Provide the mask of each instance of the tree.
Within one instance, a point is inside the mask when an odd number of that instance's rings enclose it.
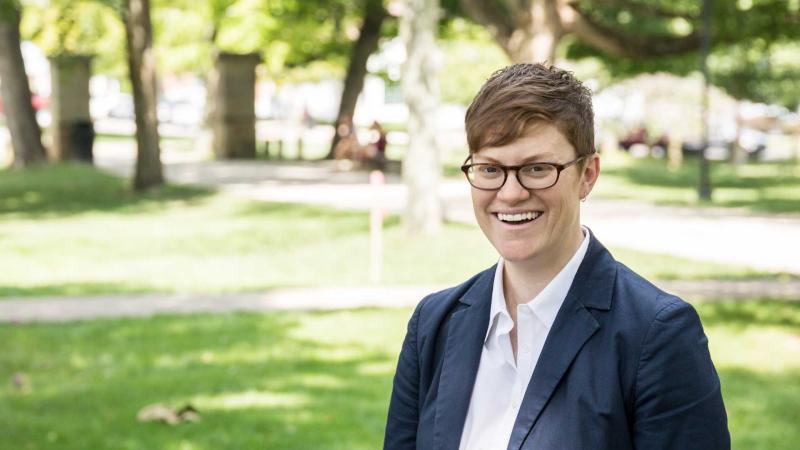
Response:
[[[505,1],[459,0],[458,6],[449,2],[451,10],[459,6],[474,21],[487,27],[495,40],[505,51],[513,62],[554,62],[557,48],[566,37],[570,36],[608,54],[634,57],[668,55],[690,51],[699,47],[700,41],[696,29],[683,33],[672,31],[669,26],[654,26],[647,30],[635,30],[609,24],[604,19],[611,12],[626,12],[619,17],[628,23],[634,15],[638,20],[643,16],[656,20],[688,20],[689,14],[685,10],[671,9],[660,6],[663,2],[644,2],[629,0],[515,0]]]
[[[122,12],[127,39],[129,73],[133,91],[136,126],[137,156],[133,185],[135,190],[144,190],[164,183],[160,158],[157,112],[157,94],[155,56],[153,52],[149,0],[126,0]]]
[[[21,52],[21,46],[19,26],[20,22],[20,4],[15,0],[0,0],[0,87],[6,121],[10,132],[14,154],[14,166],[19,167],[29,166],[45,160],[47,155],[41,141],[41,131],[37,122],[32,104],[32,98]]]
[[[388,14],[384,8],[382,0],[366,0],[364,6],[364,17],[359,32],[358,39],[354,42],[351,52],[338,112],[335,127],[339,127],[339,121],[344,117],[353,117],[358,97],[362,91],[367,70],[367,61],[370,55],[377,50],[381,31],[381,26]],[[338,133],[334,133],[329,153],[327,157],[332,158],[340,137]]]
[[[442,218],[442,207],[438,194],[438,187],[441,169],[435,136],[435,114],[438,103],[438,85],[437,80],[439,63],[436,47],[436,33],[440,12],[438,0],[406,0],[400,20],[400,34],[406,46],[406,59],[402,69],[402,90],[409,111],[408,126],[409,141],[407,154],[403,162],[403,178],[408,188],[408,200],[404,217],[406,227],[410,233],[432,233],[440,229]]]
[[[796,56],[800,39],[800,3],[781,0],[763,0],[741,1],[713,0],[710,21],[711,52],[708,62],[710,82],[724,89],[735,98],[778,103],[794,109],[800,101],[800,92],[795,81],[800,74],[800,60]],[[671,29],[700,35],[700,1],[679,0],[671,3],[669,10],[655,8],[656,0],[625,1],[615,0],[593,0],[596,6],[590,15],[604,27],[615,27],[632,36]],[[698,52],[692,47],[686,51],[667,55],[655,53],[634,58],[629,55],[609,53],[574,38],[566,47],[566,56],[571,59],[590,58],[600,59],[613,78],[618,79],[646,72],[666,71],[679,75],[684,75],[698,70]]]

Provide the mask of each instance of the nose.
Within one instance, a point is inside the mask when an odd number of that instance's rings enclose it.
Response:
[[[497,193],[497,198],[509,204],[513,204],[528,199],[531,195],[530,191],[520,184],[515,170],[511,170],[508,174],[507,178],[504,184]]]

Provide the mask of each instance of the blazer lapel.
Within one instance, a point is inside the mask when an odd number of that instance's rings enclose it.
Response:
[[[573,360],[588,339],[599,329],[600,325],[587,308],[609,310],[610,306],[611,296],[616,270],[613,258],[592,234],[589,248],[549,333],[523,399],[522,404],[514,425],[507,450],[519,450]]]
[[[438,450],[457,450],[459,445],[479,365],[486,332],[489,322],[491,299],[495,267],[485,271],[459,301],[465,306],[453,313],[448,322],[447,338],[444,352],[442,370],[439,382],[434,431],[434,447]]]

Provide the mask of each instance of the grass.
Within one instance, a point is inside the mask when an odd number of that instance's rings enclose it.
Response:
[[[0,326],[0,431],[4,443],[16,449],[52,448],[73,449],[102,448],[129,449],[279,448],[375,449],[385,421],[385,402],[396,345],[402,338],[403,312],[392,311],[363,311],[304,315],[294,314],[161,317],[151,320],[100,321],[67,325]],[[173,428],[160,424],[135,422],[138,409],[157,401],[176,406],[192,403],[202,414],[202,422]],[[23,372],[24,386],[18,389],[8,383],[13,373]]]
[[[734,449],[793,449],[800,436],[800,430],[796,425],[800,420],[800,410],[797,406],[800,402],[800,302],[761,301],[708,303],[699,305],[698,309],[710,340],[710,349],[721,378],[732,437]]]
[[[738,167],[726,162],[711,162],[712,202],[703,206],[742,208],[755,212],[776,213],[800,213],[800,164],[795,162],[755,163],[744,164]],[[697,188],[699,170],[697,159],[689,159],[677,170],[668,170],[665,160],[651,159],[637,159],[621,154],[603,158],[602,174],[592,195],[600,197],[640,200],[662,204],[698,206]]]
[[[66,324],[0,325],[0,434],[11,449],[61,448],[180,449],[251,448],[310,449],[380,449],[394,367],[410,310],[367,310],[333,312],[177,316],[161,316],[151,319],[102,320]],[[735,450],[790,450],[800,438],[800,410],[800,303],[753,301],[706,303],[697,305],[710,340],[711,352],[721,378]],[[158,401],[177,408],[190,402],[199,410],[203,421],[171,427],[163,424],[136,422],[137,410]],[[15,386],[10,380],[15,376],[23,381]]]
[[[131,194],[126,181],[85,166],[68,165],[21,171],[0,171],[0,297],[165,292],[242,292],[294,286],[357,285],[369,283],[368,215],[358,212],[344,212],[310,206],[254,202],[195,188],[171,186],[142,195]],[[497,255],[475,226],[448,224],[440,236],[408,238],[397,217],[389,217],[385,223],[383,259],[384,284],[453,284],[494,263]],[[618,258],[649,278],[667,279],[730,278],[770,276],[747,268],[691,261],[679,258],[614,248]]]

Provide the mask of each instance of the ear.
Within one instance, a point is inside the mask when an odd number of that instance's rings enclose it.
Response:
[[[592,153],[587,159],[582,168],[581,179],[580,198],[585,199],[592,190],[600,174],[600,159],[598,153]]]

